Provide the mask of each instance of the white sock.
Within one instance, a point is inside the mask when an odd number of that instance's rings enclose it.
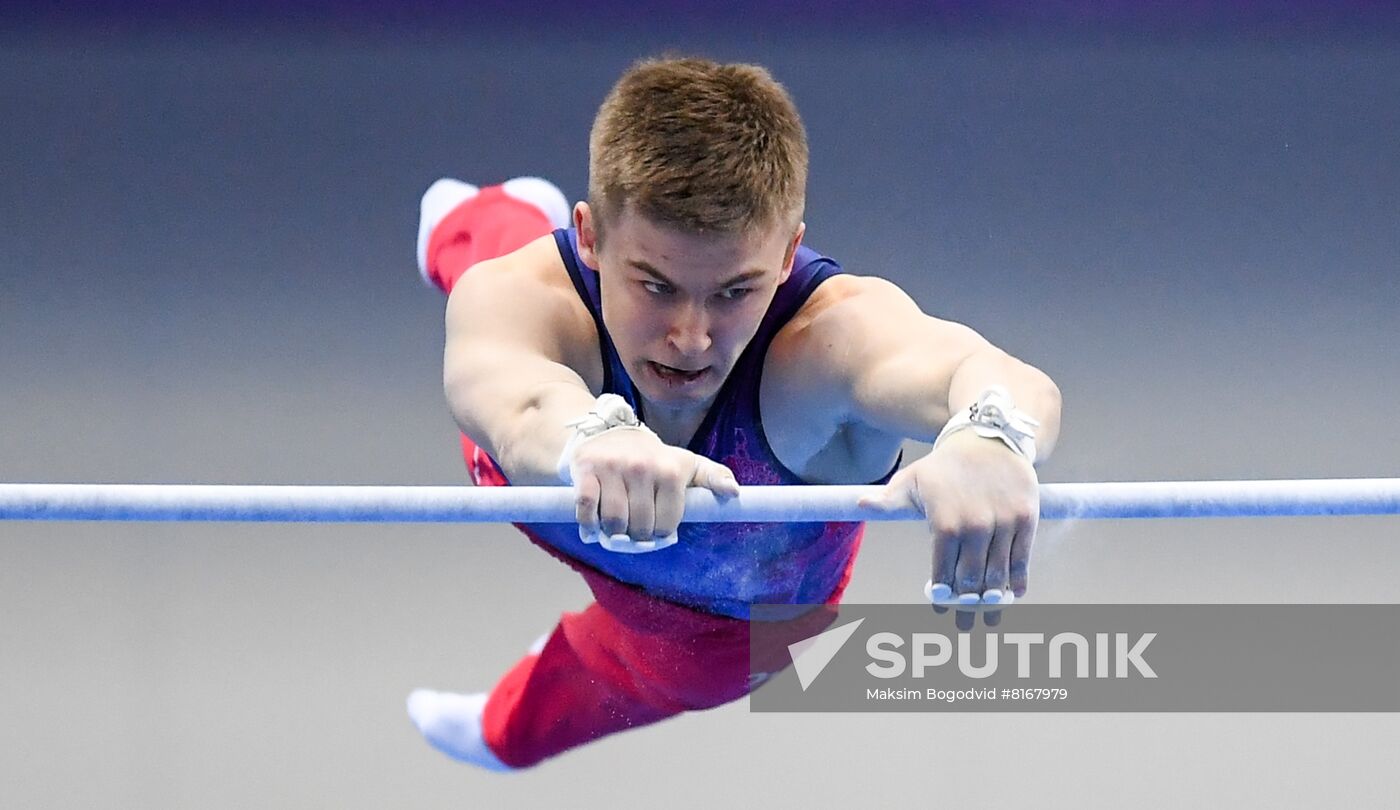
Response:
[[[541,210],[555,228],[566,228],[571,224],[572,210],[560,189],[551,182],[542,178],[529,176],[510,179],[503,184],[503,190],[510,196],[533,205]]]
[[[488,694],[480,693],[467,695],[418,689],[407,698],[407,711],[414,724],[429,743],[439,750],[455,759],[494,771],[510,771],[514,769],[502,762],[485,743],[482,728],[482,715]]]

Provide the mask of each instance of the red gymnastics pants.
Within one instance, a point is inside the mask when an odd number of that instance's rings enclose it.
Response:
[[[522,526],[518,526],[531,540],[582,574],[596,600],[581,612],[564,614],[538,653],[524,656],[494,687],[483,710],[484,741],[502,762],[513,767],[526,767],[606,735],[654,723],[685,711],[712,708],[740,698],[750,691],[750,643],[748,622],[693,609],[652,596],[564,556]],[[506,195],[500,187],[489,187],[455,209],[434,229],[427,252],[428,276],[447,293],[471,264],[507,253],[553,231],[548,219],[534,206]],[[834,620],[834,608],[815,610],[784,626],[781,642],[754,662],[754,671],[773,673],[786,665],[786,643],[810,637]],[[470,473],[477,485],[502,485],[507,482],[492,460],[466,436],[460,438]],[[849,566],[827,603],[835,606],[851,574]]]

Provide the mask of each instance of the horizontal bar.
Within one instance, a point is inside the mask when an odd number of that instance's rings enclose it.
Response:
[[[0,484],[0,520],[61,521],[192,521],[375,523],[416,522],[451,523],[474,522],[573,523],[572,492],[566,487],[160,485],[79,484]],[[1041,485],[1041,517],[1046,520],[1077,519],[1368,515],[1400,515],[1400,479],[1321,479],[1309,480],[1080,483]],[[886,512],[856,506],[860,497],[880,490],[870,486],[748,486],[738,497],[722,503],[706,490],[692,489],[687,493],[686,522],[794,522],[922,520],[914,509]]]

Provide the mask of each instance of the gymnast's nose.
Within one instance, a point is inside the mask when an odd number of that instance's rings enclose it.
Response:
[[[710,332],[710,317],[703,306],[687,305],[679,308],[669,327],[667,339],[670,344],[680,356],[689,359],[699,359],[708,351],[712,344]]]

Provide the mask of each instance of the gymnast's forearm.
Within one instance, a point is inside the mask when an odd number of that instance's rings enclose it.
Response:
[[[1057,441],[1060,428],[1061,398],[1059,389],[1050,377],[1040,370],[1017,359],[990,344],[966,357],[957,367],[950,381],[948,399],[950,410],[955,412],[969,406],[990,386],[1000,386],[1006,388],[1014,400],[1017,408],[1039,422],[1036,432],[1037,457],[1041,462],[1050,456]]]
[[[571,433],[565,426],[594,407],[595,397],[573,371],[551,363],[544,377],[528,375],[528,368],[499,368],[494,373],[451,375],[445,380],[445,391],[452,414],[462,431],[494,459],[511,482],[517,485],[554,485],[560,483],[557,467],[560,455]]]

